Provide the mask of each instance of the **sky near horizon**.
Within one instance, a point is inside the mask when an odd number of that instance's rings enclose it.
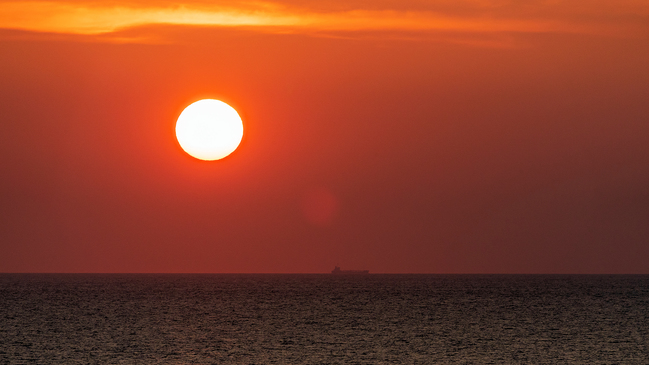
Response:
[[[649,273],[649,25],[649,4],[645,1],[345,1],[172,1],[0,1],[0,169],[0,272],[228,272],[239,273],[328,272],[335,266],[381,273]],[[237,152],[215,163],[196,160],[184,153],[175,139],[174,124],[183,107],[202,98],[220,99],[238,110],[244,124],[244,138]]]

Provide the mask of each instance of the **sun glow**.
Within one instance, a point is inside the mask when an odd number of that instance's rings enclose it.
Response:
[[[183,150],[197,159],[209,161],[222,159],[232,153],[239,145],[243,136],[243,123],[238,113],[229,105],[218,100],[210,99],[204,99],[193,103],[185,108],[178,118],[176,125],[176,137]]]

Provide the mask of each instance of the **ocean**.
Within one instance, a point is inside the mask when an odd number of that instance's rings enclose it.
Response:
[[[649,364],[649,275],[388,275],[376,274],[352,276],[316,274],[0,274],[0,364],[523,364]]]

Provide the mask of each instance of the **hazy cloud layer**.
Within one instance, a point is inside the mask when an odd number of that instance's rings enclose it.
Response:
[[[96,34],[113,32],[124,28],[155,24],[218,26],[246,26],[287,29],[293,32],[328,31],[441,31],[489,33],[494,32],[556,32],[605,34],[619,36],[647,35],[649,20],[649,3],[640,1],[600,2],[595,7],[593,1],[532,1],[520,2],[491,0],[487,1],[446,1],[405,3],[397,1],[357,2],[341,1],[225,1],[216,5],[209,1],[193,1],[180,4],[168,1],[93,1],[77,2],[55,1],[1,1],[0,28],[42,32],[77,34]]]

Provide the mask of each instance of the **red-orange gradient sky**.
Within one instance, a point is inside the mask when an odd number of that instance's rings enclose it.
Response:
[[[210,1],[88,1],[0,1],[0,172],[0,272],[328,272],[334,265],[385,273],[649,273],[649,4],[645,1],[511,1],[489,0],[443,1],[228,1],[216,6]],[[207,97],[223,100],[238,110],[246,126],[242,144],[229,158],[215,162],[196,161],[181,150],[174,136],[175,119],[188,103]]]

